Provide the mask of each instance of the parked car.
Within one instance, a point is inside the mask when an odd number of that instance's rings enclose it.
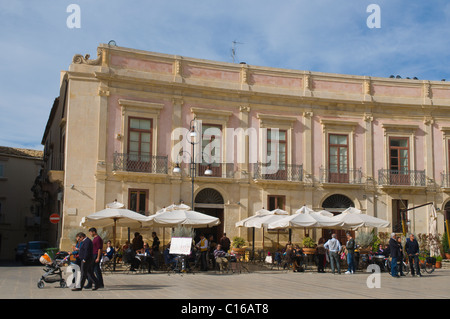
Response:
[[[26,247],[26,243],[19,243],[15,249],[15,260],[18,261],[22,261],[24,251]]]
[[[39,258],[45,253],[45,249],[49,248],[49,243],[46,241],[31,241],[26,244],[26,246],[23,255],[22,261],[24,264],[28,264],[39,263]]]

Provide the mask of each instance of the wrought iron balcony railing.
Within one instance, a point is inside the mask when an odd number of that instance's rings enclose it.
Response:
[[[114,157],[113,170],[117,171],[138,172],[158,174],[168,174],[168,156],[158,156],[138,154],[120,153],[115,152]]]
[[[321,167],[320,170],[320,183],[332,183],[355,184],[362,184],[362,173],[361,169],[348,169],[342,172],[334,172],[328,169]]]
[[[398,185],[411,186],[426,186],[426,181],[425,170],[398,170],[380,169],[378,172],[378,185],[385,185],[394,186]]]
[[[288,164],[284,165],[279,165],[278,169],[276,168],[272,168],[270,164],[259,163],[255,163],[251,166],[253,166],[253,179],[273,180],[288,181],[292,181],[301,182],[303,179],[303,165]]]

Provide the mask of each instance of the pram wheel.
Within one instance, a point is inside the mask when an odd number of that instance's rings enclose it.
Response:
[[[37,284],[37,287],[40,289],[44,288],[44,284],[45,285],[43,280],[39,280]]]
[[[60,282],[60,288],[66,288],[67,287],[66,282],[63,278]]]

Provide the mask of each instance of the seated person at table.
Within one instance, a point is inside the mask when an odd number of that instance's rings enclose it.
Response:
[[[215,262],[216,260],[217,265],[219,265],[220,272],[221,271],[223,271],[226,267],[228,263],[228,259],[226,257],[226,253],[222,248],[220,244],[219,243],[214,251]]]
[[[294,272],[298,272],[303,271],[303,265],[302,267],[303,261],[303,250],[297,245],[296,244],[293,250],[294,271]]]
[[[171,266],[175,266],[176,264],[176,255],[170,254],[170,241],[163,253],[163,257],[164,259],[165,265],[169,267]]]
[[[137,251],[137,257],[140,259],[141,263],[147,263],[148,265],[148,272],[150,273],[152,265],[154,267],[156,267],[154,260],[151,254],[151,251],[149,247],[148,243],[144,243],[143,246],[143,248]]]
[[[375,254],[376,255],[386,255],[385,248],[384,250],[382,244],[379,244],[378,249]]]
[[[135,269],[139,267],[140,261],[140,260],[136,258],[136,253],[130,248],[129,248],[124,252],[123,261],[126,263],[130,264],[130,271],[135,271]]]
[[[114,255],[114,251],[115,251],[111,244],[111,242],[109,239],[107,242],[107,246],[105,254],[102,256],[101,263],[104,263],[113,259]]]

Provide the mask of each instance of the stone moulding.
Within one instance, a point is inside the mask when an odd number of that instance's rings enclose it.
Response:
[[[84,56],[80,54],[75,54],[72,60],[72,63],[77,64],[97,65],[101,65],[102,60],[102,56],[103,50],[100,48],[98,48],[97,51],[97,58],[95,59],[89,59],[91,55],[87,54]]]

